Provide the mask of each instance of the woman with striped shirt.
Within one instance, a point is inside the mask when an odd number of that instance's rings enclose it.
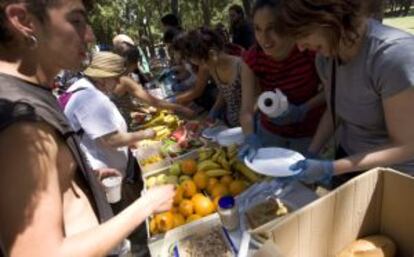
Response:
[[[253,9],[253,19],[255,35],[257,44],[244,53],[243,59],[245,63],[242,67],[242,103],[240,120],[246,139],[238,157],[243,158],[247,155],[249,159],[253,159],[258,148],[265,146],[276,146],[288,148],[305,153],[325,108],[323,94],[319,89],[319,80],[314,63],[315,53],[307,52],[300,52],[290,39],[284,38],[274,32],[275,24],[274,10],[278,5],[278,0],[258,0]],[[262,113],[255,116],[255,105],[258,94],[267,91],[273,91],[277,89],[286,95],[289,102],[289,109],[280,117],[272,119]]]

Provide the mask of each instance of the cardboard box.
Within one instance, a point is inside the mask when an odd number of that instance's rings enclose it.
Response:
[[[329,257],[334,256],[353,241],[359,238],[375,234],[383,234],[393,239],[397,245],[398,257],[414,257],[414,178],[390,169],[376,168],[361,175],[316,201],[287,217],[283,221],[273,224],[267,224],[266,230],[271,232],[271,239],[284,257]],[[256,255],[262,257],[275,256],[260,250]]]

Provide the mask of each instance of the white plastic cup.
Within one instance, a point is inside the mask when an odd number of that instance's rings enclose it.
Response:
[[[107,177],[101,180],[104,187],[108,203],[116,203],[120,201],[121,199],[122,180],[122,176],[110,176],[112,177]]]

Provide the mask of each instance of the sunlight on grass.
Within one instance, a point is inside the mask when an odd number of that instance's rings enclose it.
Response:
[[[386,24],[390,26],[396,27],[414,34],[414,15],[405,17],[389,18],[385,18],[384,20],[384,24]]]

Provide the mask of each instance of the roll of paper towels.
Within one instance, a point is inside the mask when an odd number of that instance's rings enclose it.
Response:
[[[266,115],[271,118],[276,118],[285,112],[288,108],[288,101],[286,96],[278,89],[274,90],[276,91],[267,91],[261,94],[258,99],[258,103],[257,103],[260,110],[262,112]]]

